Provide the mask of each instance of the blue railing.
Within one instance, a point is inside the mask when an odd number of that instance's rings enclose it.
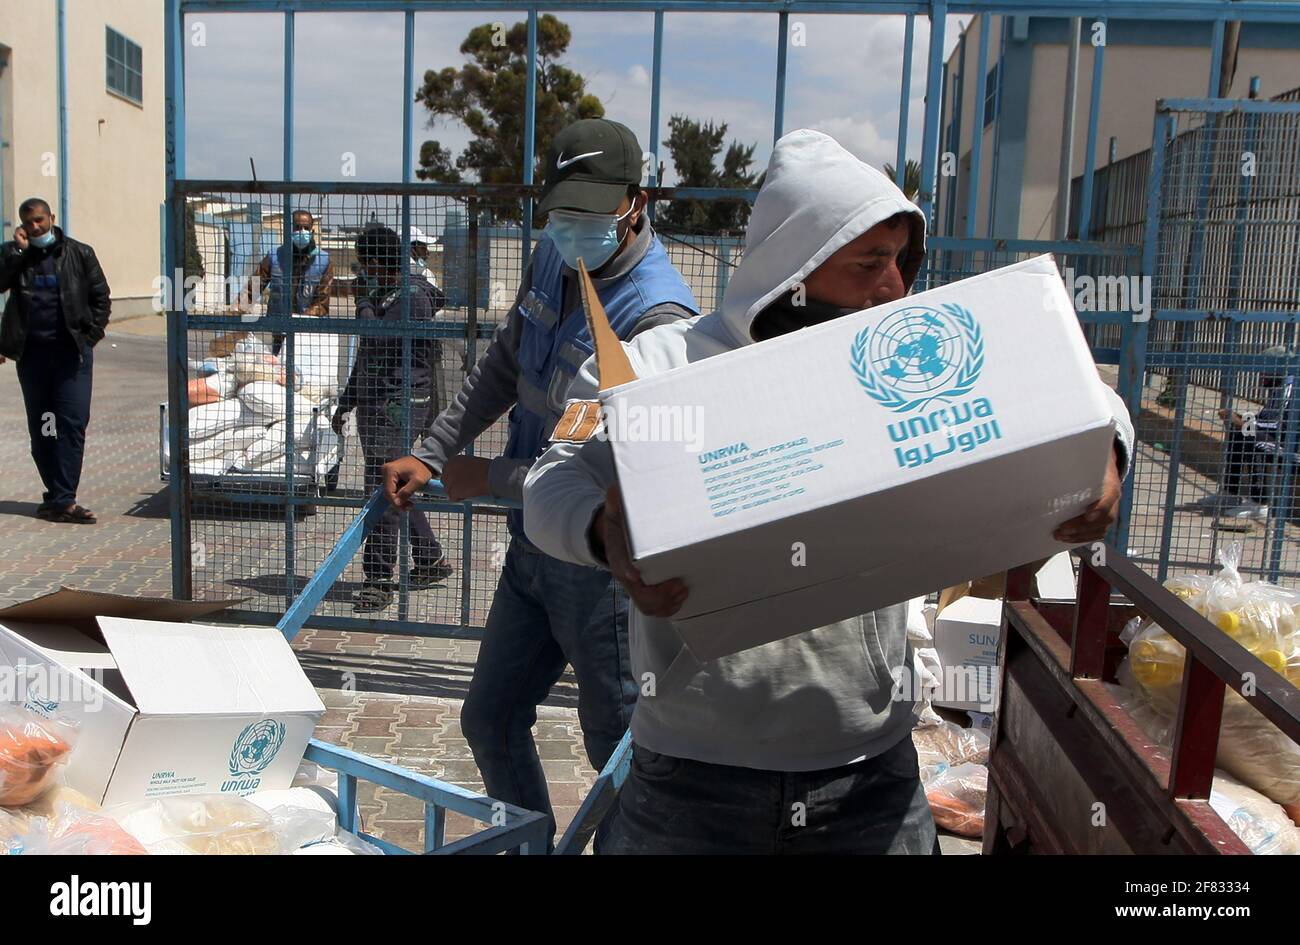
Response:
[[[496,853],[516,848],[525,853],[545,853],[546,817],[389,764],[313,739],[304,759],[339,772],[339,824],[391,853],[412,852],[357,831],[357,780],[365,780],[420,799],[425,803],[425,853]],[[381,491],[376,491],[345,530],[277,625],[288,641],[294,638],[363,545],[367,533],[387,510],[388,501]],[[625,733],[554,852],[558,854],[580,854],[614,804],[631,766],[631,731]],[[491,825],[487,830],[448,845],[443,842],[446,810],[453,810]],[[442,484],[434,479],[427,487],[441,493]]]
[[[338,772],[339,824],[391,854],[407,854],[412,852],[359,830],[357,781],[366,781],[424,801],[425,809],[425,854],[475,853],[490,854],[511,850],[533,855],[546,853],[547,818],[541,813],[528,811],[456,786],[313,738],[303,759]],[[289,641],[296,637],[316,607],[364,542],[366,531],[385,513],[387,500],[378,490],[340,537],[312,578],[276,625]],[[445,840],[445,815],[449,809],[489,825],[485,830],[446,845]]]

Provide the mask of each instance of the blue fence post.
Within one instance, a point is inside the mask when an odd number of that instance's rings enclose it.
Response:
[[[985,104],[984,85],[988,69],[991,20],[989,13],[981,13],[980,18],[980,30],[977,72],[978,76],[974,98],[975,111],[972,127],[972,144],[967,199],[967,216],[964,234],[967,239],[973,239],[975,235],[979,195],[985,120]],[[969,258],[963,253],[962,266],[968,266]]]
[[[295,334],[290,320],[290,329],[284,333],[283,352],[286,374],[290,381],[285,384],[285,450],[284,563],[285,601],[286,607],[293,601],[296,590],[295,520],[296,516],[294,410],[293,383]],[[294,137],[294,78],[295,26],[294,11],[288,10],[283,15],[283,180],[293,181]],[[290,260],[290,265],[281,265],[280,298],[289,300],[288,315],[292,319],[292,241],[293,219],[292,195],[286,192],[282,202],[282,242],[284,258]]]
[[[649,169],[649,184],[653,187],[662,186],[659,174],[660,121],[662,54],[664,23],[664,11],[658,8],[654,14],[654,30],[651,83],[650,124],[650,142],[651,165]],[[650,221],[654,223],[656,216],[657,201],[651,201],[647,209]]]
[[[478,306],[479,202],[476,196],[470,195],[467,200],[468,227],[467,242],[468,260],[467,281],[468,291],[466,337],[466,364],[471,370],[477,359]],[[471,618],[471,599],[473,508],[468,502],[463,507],[461,563],[461,627],[469,626]],[[466,451],[468,455],[474,455],[474,447],[472,443]]]
[[[774,130],[773,141],[779,140],[783,133],[788,45],[789,23],[789,13],[785,10],[781,10],[778,17],[778,28],[777,69],[775,93],[774,124]]]
[[[1081,188],[1077,239],[1090,240],[1092,232],[1092,210],[1097,135],[1104,74],[1105,44],[1094,44],[1088,124],[1088,131]],[[1107,20],[1103,17],[1095,20],[1105,28]]]
[[[433,852],[445,845],[445,835],[446,813],[445,809],[435,803],[430,802],[425,804],[425,852]]]
[[[1143,246],[1142,271],[1152,279],[1152,295],[1156,293],[1155,268],[1158,251],[1159,226],[1167,139],[1171,126],[1171,118],[1159,101],[1153,125],[1153,144],[1147,188],[1147,223]],[[1122,330],[1119,379],[1119,392],[1136,424],[1141,415],[1143,389],[1145,377],[1149,321],[1136,322],[1131,318],[1124,323]],[[1134,471],[1124,481],[1119,519],[1116,525],[1116,544],[1121,552],[1128,554],[1134,487],[1139,446],[1135,441],[1130,464]]]
[[[410,192],[405,190],[401,196],[400,212],[401,220],[400,250],[401,268],[399,285],[400,295],[400,322],[402,334],[402,381],[407,403],[401,413],[402,443],[409,447],[414,437],[412,426],[411,385],[413,357],[410,314],[411,294],[410,290],[411,264],[410,234],[412,223]],[[415,14],[411,9],[404,12],[402,143],[402,183],[411,184],[414,178],[413,155],[414,57]],[[409,618],[410,597],[409,562],[410,536],[410,512],[399,516],[397,561],[398,577],[398,619],[403,621]],[[433,390],[431,396],[440,396],[441,391]]]
[[[527,21],[527,59],[524,116],[524,150],[523,183],[530,186],[534,184],[534,174],[536,138],[536,63],[538,16],[536,7],[529,9]],[[523,199],[521,238],[521,272],[527,269],[531,257],[532,227],[534,201],[531,192]]]
[[[930,13],[930,31],[928,56],[920,189],[918,196],[918,205],[925,217],[927,228],[930,228],[934,202],[936,164],[939,141],[939,124],[942,93],[943,51],[947,6],[946,0],[933,0]]]
[[[163,303],[167,321],[167,343],[169,415],[168,434],[170,464],[168,494],[170,521],[172,592],[174,599],[185,600],[193,598],[191,507],[192,496],[188,457],[188,366],[187,359],[188,327],[183,295],[172,282],[184,256],[185,197],[177,191],[177,182],[185,176],[184,21],[180,0],[166,0],[165,53],[166,84],[165,101],[165,124],[166,226],[163,233]]]
[[[900,87],[899,119],[898,124],[896,157],[895,162],[896,174],[904,176],[906,165],[913,50],[914,42],[915,14],[907,13],[906,19]]]

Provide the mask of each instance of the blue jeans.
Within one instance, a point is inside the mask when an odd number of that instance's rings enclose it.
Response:
[[[602,852],[618,854],[872,854],[893,853],[938,854],[937,832],[920,781],[917,755],[909,735],[881,755],[847,766],[811,772],[780,772],[716,765],[659,754],[634,745],[631,770],[619,796]]]
[[[548,851],[554,839],[555,822],[544,773],[531,730],[537,718],[536,707],[545,700],[567,665],[572,665],[578,686],[578,713],[588,759],[595,770],[603,768],[629,724],[638,691],[631,675],[627,635],[628,601],[625,593],[606,571],[567,563],[532,550],[518,540],[512,540],[487,620],[473,676],[462,711],[461,724],[490,797],[527,809],[546,813],[549,819]],[[603,845],[603,829],[597,833],[597,846]]]
[[[82,471],[86,430],[90,417],[93,370],[93,351],[88,347],[82,357],[72,341],[38,342],[29,340],[15,369],[24,397],[32,455],[44,486],[43,501],[63,509],[75,503]]]

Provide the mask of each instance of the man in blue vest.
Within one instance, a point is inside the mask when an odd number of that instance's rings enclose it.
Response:
[[[259,266],[255,280],[250,279],[245,295],[253,300],[266,293],[266,316],[299,315],[328,316],[329,302],[334,274],[329,254],[318,247],[314,239],[314,217],[306,211],[298,210],[292,214],[292,231],[289,247],[282,245],[264,257]],[[273,352],[278,354],[284,335],[273,334]]]
[[[616,334],[625,340],[649,328],[698,314],[694,298],[654,233],[645,212],[647,196],[640,186],[643,153],[632,131],[617,122],[593,118],[577,122],[558,133],[551,147],[539,213],[548,218],[509,314],[483,358],[472,368],[454,402],[436,418],[426,439],[413,454],[385,465],[385,493],[398,508],[408,508],[413,494],[438,474],[453,501],[484,495],[520,500],[524,479],[564,410],[569,382],[592,351],[575,268],[583,259]],[[579,716],[590,765],[602,769],[629,722],[638,689],[631,676],[627,639],[627,597],[605,570],[569,564],[540,553],[524,536],[521,512],[513,511],[507,520],[511,538],[460,721],[490,796],[524,808],[548,813],[552,838],[555,824],[543,771],[531,733],[537,709],[568,664],[573,667],[579,690]],[[460,454],[509,409],[509,440],[504,455],[490,459]]]

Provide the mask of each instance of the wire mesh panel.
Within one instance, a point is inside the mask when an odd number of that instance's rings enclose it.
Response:
[[[383,463],[408,455],[455,396],[515,304],[526,263],[522,197],[428,195],[402,185],[354,193],[272,186],[257,190],[204,190],[185,182],[187,325],[183,340],[188,378],[183,421],[162,405],[158,464],[164,480],[171,475],[169,424],[183,425],[188,443],[183,467],[191,541],[190,568],[194,597],[245,596],[244,616],[271,622],[282,614],[372,492],[382,484]],[[454,502],[425,493],[408,516],[394,514],[377,530],[316,611],[320,625],[473,635],[486,619],[510,537],[506,526],[507,502]],[[705,312],[717,306],[743,249],[737,236],[677,231],[661,233],[666,249]],[[508,439],[508,412],[476,433],[464,452],[489,458],[502,454]],[[404,198],[409,229],[402,234]]]
[[[1300,301],[1300,106],[1269,107],[1211,100],[1202,107],[1168,109],[1167,136],[1156,141],[1163,163],[1157,216],[1149,222],[1147,236],[1155,309],[1143,354],[1147,370],[1140,393],[1139,444],[1128,553],[1157,572],[1212,569],[1224,541],[1242,541],[1244,569],[1273,578],[1300,576],[1300,533],[1295,522],[1296,417],[1292,388],[1300,366],[1294,345]]]
[[[489,205],[475,198],[409,197],[409,230],[402,241],[402,198],[397,195],[206,193],[189,194],[191,272],[185,347],[189,372],[186,418],[192,577],[195,597],[250,596],[243,609],[274,619],[303,585],[381,480],[383,463],[406,455],[457,391],[516,298],[523,262],[519,200]],[[322,604],[318,616],[448,628],[482,626],[508,540],[501,508],[427,498],[408,516],[391,515]],[[484,429],[470,449],[491,457],[505,447],[505,417]],[[168,440],[160,437],[160,469],[169,470]]]

